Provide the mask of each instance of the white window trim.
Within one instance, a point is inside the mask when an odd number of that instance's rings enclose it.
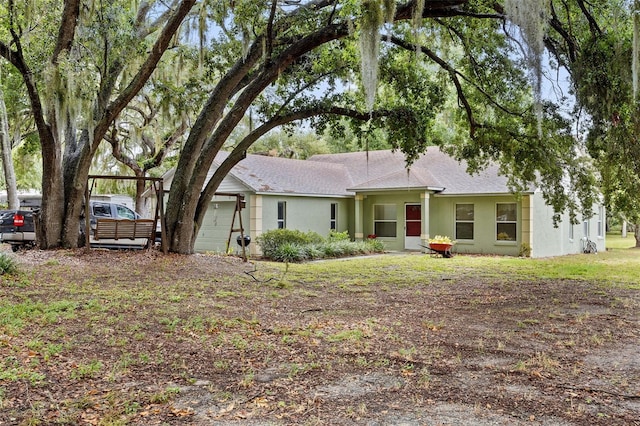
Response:
[[[287,204],[286,201],[278,201],[277,204],[277,228],[280,229],[286,229],[286,215],[287,217],[286,208]],[[280,217],[280,207],[282,204],[282,217]]]
[[[590,224],[589,220],[583,220],[583,237],[589,238],[590,240]]]
[[[597,238],[602,239],[606,233],[605,226],[603,219],[604,214],[602,205],[600,206],[598,210],[597,225]]]

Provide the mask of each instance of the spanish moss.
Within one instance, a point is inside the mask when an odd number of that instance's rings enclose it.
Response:
[[[636,102],[638,98],[638,88],[639,84],[638,79],[638,74],[640,70],[640,0],[634,0],[632,12],[633,26],[633,44],[632,65],[633,87],[633,98]]]
[[[505,0],[505,8],[506,14],[510,21],[519,27],[521,37],[525,44],[524,53],[529,69],[535,103],[535,108],[538,119],[539,133],[541,133],[542,105],[541,99],[542,85],[542,61],[544,53],[544,39],[547,29],[548,22],[550,14],[550,0]]]
[[[362,81],[365,97],[365,103],[368,110],[372,112],[374,105],[378,79],[378,57],[380,46],[380,29],[384,22],[385,16],[382,5],[377,0],[364,0],[362,3],[362,15],[359,44],[361,57],[361,71]]]

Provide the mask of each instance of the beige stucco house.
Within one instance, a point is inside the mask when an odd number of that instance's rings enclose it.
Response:
[[[222,193],[244,194],[247,207],[241,211],[244,230],[254,240],[263,232],[271,229],[284,228],[312,231],[327,235],[331,229],[348,232],[356,240],[372,237],[382,240],[389,250],[424,250],[430,237],[443,234],[457,241],[454,252],[508,255],[516,256],[528,251],[532,257],[554,256],[582,252],[585,237],[595,242],[599,250],[605,250],[605,212],[603,206],[595,206],[595,216],[575,225],[570,224],[567,216],[555,227],[553,221],[553,209],[545,203],[541,193],[534,188],[516,197],[509,191],[506,178],[498,173],[497,167],[491,166],[479,174],[469,175],[466,167],[435,147],[431,147],[407,170],[402,152],[379,151],[318,155],[306,160],[250,155],[234,167],[217,190]],[[196,242],[195,251],[225,252],[235,210],[235,197],[217,196],[212,199]],[[227,155],[221,152],[212,166],[210,176]],[[173,175],[170,171],[165,177],[165,188],[169,187]],[[259,254],[259,248],[253,242],[249,247],[251,254]],[[236,249],[236,233],[232,233],[231,246]]]

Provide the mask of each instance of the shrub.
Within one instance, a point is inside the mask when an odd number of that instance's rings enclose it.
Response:
[[[266,232],[257,237],[256,242],[261,246],[263,254],[266,257],[272,258],[278,248],[285,243],[296,244],[302,246],[312,244],[318,244],[323,242],[324,240],[322,236],[315,232],[303,232],[298,230],[284,229],[274,229]]]
[[[349,241],[350,237],[348,231],[338,232],[334,230],[331,230],[329,234],[328,240],[331,241]]]
[[[313,259],[341,257],[362,254],[384,252],[384,246],[381,241],[373,240],[355,242],[350,241],[348,232],[339,232],[331,231],[329,236],[325,239],[315,232],[309,232],[305,233],[297,230],[278,229],[265,232],[257,238],[257,243],[261,246],[264,257],[283,262],[298,262]]]
[[[17,265],[14,258],[9,255],[5,253],[0,253],[0,275],[7,274],[13,274],[17,272]]]
[[[345,252],[346,247],[344,243],[337,241],[330,241],[323,245],[323,252],[326,257],[339,257],[347,254]]]
[[[375,239],[368,239],[368,240],[364,242],[370,252],[379,253],[384,252],[384,244],[382,241]]]
[[[323,244],[321,243],[313,243],[315,244],[310,244],[304,247],[305,249],[306,257],[309,259],[313,259],[322,258],[323,256]]]
[[[292,262],[301,262],[307,258],[307,253],[305,247],[301,245],[287,242],[277,247],[271,256],[270,256],[273,260],[287,263]]]

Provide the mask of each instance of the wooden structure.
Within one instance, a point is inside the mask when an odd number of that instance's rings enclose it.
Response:
[[[243,224],[242,219],[241,210],[245,207],[246,203],[244,199],[244,195],[236,193],[230,193],[216,192],[215,195],[220,196],[236,197],[236,203],[232,220],[229,234],[226,246],[227,253],[229,251],[232,235],[235,231],[240,233],[240,237],[239,239],[242,250],[242,257],[245,262],[247,261],[246,248],[246,243]],[[235,224],[236,216],[238,216],[239,222],[239,228],[234,228]]]
[[[156,221],[152,219],[138,219],[134,220],[124,219],[98,218],[94,234],[95,240],[106,239],[132,239],[145,238],[151,241],[155,240],[156,226]]]
[[[100,179],[123,180],[130,180],[150,182],[156,196],[156,203],[154,217],[153,219],[138,219],[132,220],[124,219],[102,218],[97,219],[96,228],[94,237],[96,240],[103,239],[126,239],[147,238],[149,247],[153,244],[158,223],[160,223],[161,233],[161,250],[166,254],[168,250],[164,217],[164,208],[163,197],[164,191],[162,178],[126,176],[89,175],[85,195],[86,205],[88,205],[96,180]],[[90,248],[90,214],[85,214],[85,230],[86,247]]]

